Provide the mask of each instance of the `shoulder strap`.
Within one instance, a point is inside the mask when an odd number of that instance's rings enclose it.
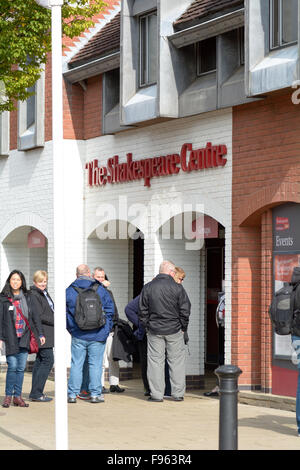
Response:
[[[20,314],[22,318],[25,322],[27,326],[31,333],[31,329],[28,321],[26,318],[23,314],[20,308]]]

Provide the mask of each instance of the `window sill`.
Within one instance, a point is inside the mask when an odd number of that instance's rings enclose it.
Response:
[[[134,124],[138,122],[142,122],[157,118],[157,85],[153,85],[151,86],[139,89],[135,95],[123,106],[122,115],[122,120],[121,125],[125,125],[125,126]]]
[[[250,96],[257,95],[283,88],[290,87],[297,77],[298,45],[291,46],[273,50],[259,63],[249,72],[251,78],[250,79],[251,86],[250,91]]]

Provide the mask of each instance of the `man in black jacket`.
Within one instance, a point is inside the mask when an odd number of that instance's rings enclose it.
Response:
[[[139,318],[141,323],[147,332],[148,350],[148,357],[147,374],[151,392],[150,401],[160,402],[163,401],[165,381],[164,374],[165,355],[167,351],[167,358],[169,366],[172,396],[175,401],[182,401],[185,390],[185,357],[184,334],[187,330],[188,326],[191,304],[186,292],[181,284],[176,283],[173,278],[175,274],[175,265],[169,261],[163,261],[160,266],[159,273],[151,282],[145,285],[141,293],[139,303]]]

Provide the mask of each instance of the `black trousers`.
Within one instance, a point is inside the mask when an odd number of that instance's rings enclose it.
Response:
[[[33,399],[39,398],[43,395],[46,382],[50,372],[53,366],[54,362],[53,348],[41,348],[37,354],[32,373],[32,386],[31,391],[29,397]]]
[[[145,392],[150,392],[149,383],[148,384],[147,373],[147,336],[145,335],[143,339],[138,341],[138,347],[140,362],[142,378],[144,386]]]

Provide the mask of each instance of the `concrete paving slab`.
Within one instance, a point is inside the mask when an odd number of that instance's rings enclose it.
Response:
[[[150,403],[143,394],[142,381],[133,379],[121,383],[126,389],[123,394],[112,393],[105,395],[105,403],[95,404],[78,400],[76,404],[68,404],[69,432],[69,450],[76,450],[193,450],[218,450],[219,402],[218,398],[208,398],[203,396],[203,391],[187,392],[183,403],[166,400],[162,403]],[[300,450],[300,438],[296,435],[295,412],[242,404],[238,404],[238,441],[240,450]],[[48,403],[29,402],[29,408],[24,409],[12,406],[8,409],[0,408],[0,450],[55,450],[55,401]],[[23,398],[28,398],[31,382],[31,374],[25,373]],[[4,388],[5,373],[0,373],[0,399],[2,404]],[[46,393],[54,398],[54,382],[49,380],[46,386]]]

